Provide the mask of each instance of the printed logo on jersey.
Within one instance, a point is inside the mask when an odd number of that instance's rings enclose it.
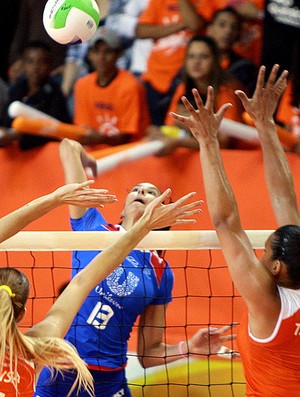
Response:
[[[130,271],[126,271],[123,267],[118,267],[114,272],[107,277],[106,281],[107,285],[111,292],[120,297],[128,296],[132,294],[136,288],[138,284],[140,279]],[[119,283],[121,278],[125,278],[123,282]]]
[[[96,118],[98,125],[98,132],[107,136],[115,136],[120,134],[120,130],[117,126],[118,122],[118,118],[117,117],[113,115],[106,114],[104,115],[98,115]]]

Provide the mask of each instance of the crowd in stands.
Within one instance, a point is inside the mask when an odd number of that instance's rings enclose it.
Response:
[[[97,149],[133,142],[145,138],[163,140],[165,146],[157,155],[166,155],[181,147],[198,149],[195,139],[169,116],[169,112],[182,108],[181,96],[185,95],[191,99],[191,89],[196,87],[204,98],[208,85],[212,85],[216,93],[216,108],[226,101],[233,104],[224,117],[240,123],[246,123],[241,104],[234,91],[241,89],[252,96],[255,85],[258,67],[262,64],[266,65],[268,73],[275,62],[290,72],[288,87],[280,103],[276,116],[276,122],[300,139],[300,5],[298,0],[282,3],[268,0],[97,0],[102,16],[98,32],[89,42],[66,46],[58,44],[47,35],[42,24],[42,14],[46,0],[15,0],[1,2],[2,29],[7,29],[1,46],[0,85],[0,146],[6,146],[17,141],[23,151],[41,145],[53,139],[20,133],[13,128],[8,109],[12,102],[19,101],[31,106],[62,122],[85,126],[87,133],[78,137],[79,142]],[[253,149],[258,146],[219,132],[221,148]]]

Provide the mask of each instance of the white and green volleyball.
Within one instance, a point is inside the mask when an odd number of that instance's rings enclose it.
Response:
[[[43,16],[43,23],[46,31],[52,39],[61,44],[72,44],[84,42],[90,39],[95,33],[99,24],[100,17],[99,9],[95,0],[48,0],[45,6]]]

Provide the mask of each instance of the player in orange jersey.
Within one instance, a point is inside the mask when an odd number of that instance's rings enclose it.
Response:
[[[299,372],[300,334],[300,218],[291,173],[281,145],[277,137],[273,116],[280,97],[286,86],[287,74],[285,70],[277,80],[279,66],[275,65],[265,85],[265,68],[261,66],[253,98],[248,98],[243,91],[237,92],[246,110],[252,117],[258,130],[263,152],[267,185],[276,217],[280,227],[267,239],[265,246],[265,251],[260,260],[256,256],[247,235],[242,227],[235,197],[225,172],[217,137],[218,129],[224,114],[230,104],[224,104],[215,114],[213,109],[214,95],[213,88],[209,86],[207,99],[204,106],[197,89],[192,91],[197,105],[196,109],[183,97],[184,104],[189,112],[189,117],[174,115],[174,117],[187,125],[199,143],[203,177],[209,211],[234,283],[247,305],[248,311],[243,317],[238,334],[238,342],[246,379],[248,397],[280,397],[285,396],[296,397],[300,396]]]

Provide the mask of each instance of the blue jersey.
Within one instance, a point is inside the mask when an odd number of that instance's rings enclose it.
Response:
[[[66,337],[77,349],[81,357],[89,364],[93,366],[115,369],[123,367],[127,360],[127,343],[133,326],[138,316],[143,313],[145,308],[149,305],[157,305],[166,304],[171,301],[174,277],[169,265],[153,251],[134,250],[127,257],[113,272],[90,293],[76,316]],[[100,231],[119,230],[120,226],[108,225],[99,211],[95,209],[88,209],[81,219],[71,219],[71,224],[74,231]],[[100,251],[77,251],[73,252],[72,267],[73,276],[84,267],[97,255]]]

